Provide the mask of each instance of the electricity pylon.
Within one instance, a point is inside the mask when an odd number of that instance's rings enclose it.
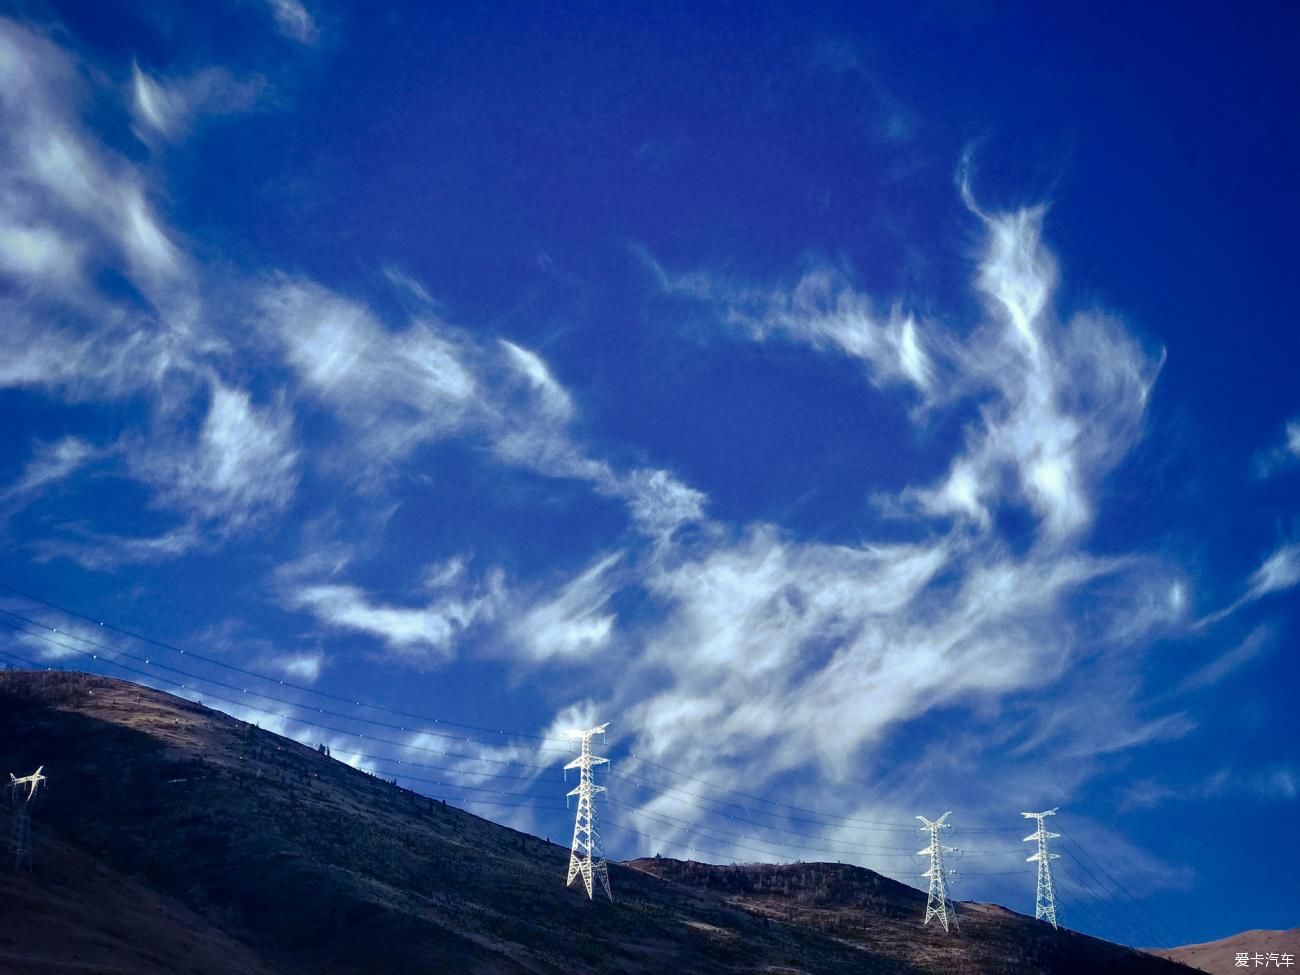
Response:
[[[926,849],[918,851],[918,855],[929,855],[929,869],[921,875],[930,879],[924,925],[937,918],[947,933],[951,924],[954,928],[958,927],[956,907],[947,894],[947,874],[943,859],[944,853],[957,853],[957,848],[941,845],[939,830],[952,828],[946,821],[952,811],[947,811],[933,823],[921,815],[916,817],[924,824],[920,829],[929,834],[930,842]]]
[[[42,773],[44,766],[40,766],[35,772],[28,776],[16,777],[11,773],[10,789],[11,793],[12,819],[11,847],[13,852],[15,869],[20,869],[24,866],[31,871],[31,848],[30,805],[39,785],[47,779]]]
[[[605,787],[594,784],[593,766],[609,762],[608,758],[593,755],[591,751],[591,738],[597,734],[603,734],[609,724],[605,724],[586,730],[568,730],[565,735],[572,739],[581,739],[581,754],[565,766],[566,770],[576,768],[580,769],[580,784],[566,795],[579,797],[566,886],[571,885],[577,876],[581,875],[590,900],[593,896],[593,879],[598,878],[608,898],[612,901],[608,872],[598,828],[594,799],[597,793],[606,791]]]
[[[1022,811],[1022,816],[1037,821],[1037,831],[1025,838],[1024,842],[1037,841],[1037,848],[1035,853],[1027,858],[1027,862],[1037,862],[1037,890],[1035,918],[1048,921],[1055,929],[1058,924],[1050,862],[1060,855],[1048,852],[1048,839],[1057,838],[1062,834],[1046,831],[1043,818],[1055,815],[1059,806],[1050,810],[1036,813]]]

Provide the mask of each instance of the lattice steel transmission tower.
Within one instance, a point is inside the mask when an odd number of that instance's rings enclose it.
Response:
[[[1037,890],[1035,918],[1048,921],[1055,929],[1058,924],[1050,862],[1055,859],[1059,858],[1059,854],[1050,853],[1048,849],[1048,839],[1057,838],[1062,834],[1047,831],[1044,826],[1045,817],[1055,815],[1059,807],[1043,812],[1022,812],[1022,816],[1037,821],[1037,829],[1035,833],[1025,838],[1024,842],[1037,841],[1037,851],[1027,858],[1027,862],[1037,862]]]
[[[35,772],[28,776],[18,778],[11,773],[10,792],[12,815],[11,847],[14,857],[14,869],[20,869],[24,866],[31,871],[31,844],[30,807],[39,785],[47,779],[42,773],[44,766],[40,766]]]
[[[952,828],[946,820],[952,811],[947,811],[933,823],[921,815],[916,817],[924,824],[920,829],[929,834],[930,842],[926,849],[918,851],[918,855],[929,855],[929,869],[921,875],[929,879],[929,888],[924,925],[937,918],[947,933],[950,926],[958,927],[956,908],[947,893],[947,873],[943,859],[945,853],[957,853],[957,848],[942,845],[940,841],[940,830]]]
[[[598,827],[594,797],[607,789],[594,783],[593,770],[596,765],[608,763],[608,758],[592,755],[591,740],[593,736],[604,733],[608,723],[586,730],[567,730],[566,737],[581,740],[581,754],[565,766],[566,770],[576,768],[580,770],[580,784],[566,794],[579,797],[566,886],[571,885],[576,877],[581,875],[590,900],[593,896],[594,879],[598,878],[608,898],[612,901],[608,872]]]

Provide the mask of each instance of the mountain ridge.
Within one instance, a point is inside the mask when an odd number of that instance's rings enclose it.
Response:
[[[1235,963],[1238,953],[1245,953],[1250,960],[1246,969],[1261,967],[1281,968],[1280,957],[1275,964],[1268,964],[1268,954],[1292,955],[1291,969],[1300,964],[1300,927],[1285,930],[1253,929],[1208,942],[1185,945],[1170,949],[1145,949],[1150,953],[1176,961],[1212,975],[1225,975],[1243,970]],[[1257,956],[1263,956],[1263,964],[1256,964]]]
[[[0,672],[0,757],[14,770],[43,763],[51,779],[34,812],[35,872],[16,881],[26,893],[17,910],[0,913],[0,952],[26,959],[20,972],[110,970],[115,958],[140,975],[167,972],[208,975],[403,973],[754,972],[1043,972],[1176,973],[1190,970],[1171,961],[1044,924],[994,905],[961,904],[962,931],[956,936],[919,924],[925,893],[859,867],[839,863],[727,866],[654,858],[609,864],[616,902],[610,905],[562,884],[569,850],[385,782],[288,739],[195,703],[111,678],[72,673]],[[117,889],[130,909],[94,911],[95,891]],[[174,953],[188,931],[211,950],[191,952],[179,968]],[[82,898],[81,914],[59,913],[59,891]],[[39,923],[52,933],[43,945],[23,945]]]

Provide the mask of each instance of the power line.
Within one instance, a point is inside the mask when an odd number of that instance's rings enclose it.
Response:
[[[413,727],[395,725],[370,718],[359,717],[281,698],[260,690],[249,689],[108,646],[76,633],[62,632],[41,622],[1,608],[1,612],[39,630],[33,630],[0,618],[0,624],[39,639],[63,650],[122,670],[230,705],[297,722],[311,728],[416,751],[462,758],[482,763],[545,770],[553,766],[473,755],[372,735],[320,722],[314,715],[324,714],[363,724],[454,741],[472,741],[468,737]],[[311,714],[311,720],[244,704],[242,700],[228,697],[161,676],[124,663],[116,657],[122,657],[196,681]],[[638,786],[660,794],[678,793],[689,798],[713,804],[741,809],[751,814],[777,818],[782,814],[765,811],[644,780],[617,772],[613,777],[628,779]],[[824,828],[893,832],[911,832],[910,827],[866,826],[851,825],[857,820],[832,821],[815,820],[804,817],[784,817],[788,820]],[[52,637],[52,632],[103,651],[104,655],[84,650]],[[759,828],[788,830],[741,817],[728,816],[733,819],[739,818]],[[673,770],[634,756],[636,760],[669,772]],[[416,765],[404,759],[382,759],[368,756],[382,761]],[[439,766],[428,766],[442,771],[463,772]],[[721,787],[715,787],[732,794],[746,795]],[[499,777],[513,777],[502,773]]]
[[[1137,916],[1141,921],[1147,933],[1155,936],[1153,947],[1171,947],[1177,943],[1175,939],[1169,936],[1169,932],[1155,915],[1134,898],[1125,885],[1118,881],[1099,863],[1093,860],[1079,844],[1066,836],[1067,847],[1065,852],[1070,853],[1070,847],[1097,868],[1110,882],[1114,890],[1127,899],[1132,906]],[[1086,871],[1088,866],[1077,860]],[[1146,923],[1149,917],[1150,923]]]
[[[509,802],[468,797],[424,795],[425,798],[450,803],[458,803],[493,808],[533,808],[539,800],[532,800],[524,802]]]
[[[542,770],[553,768],[514,760],[501,760],[432,748],[372,735],[366,736],[354,731],[318,722],[314,718],[309,721],[283,713],[275,714],[268,711],[262,711],[267,715],[295,721],[314,730],[331,732],[359,737],[374,742],[407,749],[495,764]],[[454,775],[479,775],[475,772],[404,759],[385,757],[347,748],[339,750],[344,754],[368,761],[444,772]],[[769,845],[834,854],[852,855],[862,848],[836,849],[830,845],[837,841],[824,841],[829,845],[813,846],[795,843],[791,840],[769,840],[729,831],[716,827],[706,827],[718,833],[726,833],[731,836]],[[807,835],[797,831],[740,817],[729,815],[728,820],[743,822],[758,828],[781,833],[787,836],[802,836]],[[251,691],[252,696],[286,707],[317,713],[319,709],[295,702],[285,701],[259,691]],[[71,652],[87,655],[97,660],[101,659],[98,655],[76,649],[43,633],[19,630]],[[243,689],[166,665],[158,665],[168,670],[197,680],[233,690]],[[536,781],[536,775],[514,775],[504,772],[480,773],[489,779],[510,779],[518,781]],[[456,785],[443,779],[432,779],[409,774],[401,774],[402,778],[443,787]],[[696,824],[658,814],[643,812],[646,816],[657,816],[661,822],[675,824],[688,829],[697,829]],[[656,789],[656,783],[646,783],[625,774],[617,778],[627,778],[635,782],[642,788],[647,788],[673,801],[681,801]],[[195,691],[210,699],[242,707],[242,702],[206,691]],[[973,856],[1003,856],[1013,851],[1007,850],[976,850],[967,853]],[[113,659],[103,658],[105,663],[145,676],[152,676]],[[186,690],[195,690],[186,684],[162,678],[152,678]],[[822,827],[837,827],[837,823],[826,823],[803,819],[799,821]],[[737,844],[739,848],[769,855],[775,852]],[[501,790],[479,787],[464,787],[473,790],[500,794]],[[689,796],[709,802],[720,802],[700,796],[696,793],[684,793]],[[71,638],[89,642],[75,634],[61,634]],[[773,816],[778,814],[756,810],[755,814]],[[0,624],[15,626],[1,618]],[[868,827],[844,827],[850,829],[862,829]],[[415,732],[419,729],[401,729]],[[347,719],[348,715],[338,715]],[[459,735],[454,740],[461,740]],[[100,647],[109,651],[113,649]]]
[[[290,702],[258,690],[226,682],[213,677],[203,675],[101,643],[84,636],[70,632],[64,633],[46,623],[0,607],[1,613],[19,620],[28,625],[67,636],[107,654],[124,657],[146,665],[177,674],[194,678],[219,687],[268,700],[370,726],[421,734],[453,741],[472,740],[465,735],[398,724],[350,714],[299,702]],[[96,660],[100,658],[98,654],[82,651],[64,644],[54,644]],[[500,737],[524,737],[542,741],[554,740],[513,733],[495,732]],[[23,631],[33,636],[44,637],[40,632]],[[242,668],[228,667],[236,672],[249,673]],[[562,749],[549,749],[539,748],[538,751],[562,751]],[[149,676],[148,672],[135,670],[140,674]],[[422,719],[437,723],[439,719]],[[296,689],[299,685],[285,684]],[[469,730],[473,726],[461,726]],[[262,678],[269,681],[275,678]],[[7,623],[1,618],[0,623]]]
[[[814,851],[834,856],[837,853],[840,857],[857,854],[861,848],[847,849],[838,849],[833,846],[834,841],[827,841],[823,838],[821,845],[811,845],[797,842],[790,837],[806,835],[795,830],[730,815],[728,820],[745,822],[758,828],[781,833],[782,839],[774,840],[750,836],[716,827],[707,827],[715,833],[726,834],[734,839],[728,841],[737,848],[744,849],[767,856],[782,855],[779,851],[772,849],[761,849],[743,842],[735,842],[736,839],[753,841],[767,846],[800,851]],[[406,767],[430,769],[456,775],[476,774],[463,769],[455,769],[432,764],[372,755],[363,752],[346,749],[342,752],[371,760]],[[640,814],[656,818],[660,823],[676,825],[687,830],[697,831],[701,828],[697,824],[652,813],[643,812]],[[446,749],[433,749],[369,735],[369,740],[404,748],[410,748],[447,755]],[[309,722],[299,718],[292,718],[300,723],[316,730],[325,730],[362,737],[356,732],[318,723],[314,718]],[[427,783],[441,788],[454,787],[457,783],[408,774],[400,776],[408,781]],[[287,702],[259,691],[253,691],[253,696],[292,708],[316,711],[296,702]],[[501,760],[485,759],[475,756],[461,755],[467,759],[488,761],[505,765],[516,764],[521,767],[543,769],[549,767],[532,765],[521,762],[506,762]],[[31,634],[56,646],[79,653],[87,653],[78,650],[43,633],[31,633]],[[517,776],[502,772],[491,774],[490,779],[507,778],[519,781],[532,781],[536,777],[527,775]],[[1006,855],[1010,850],[971,851],[972,856],[997,856]],[[212,699],[241,707],[241,702],[204,691],[205,695]],[[480,786],[468,786],[467,790],[504,795],[506,791]],[[228,685],[182,671],[183,675],[234,689],[233,685]],[[105,658],[105,663],[142,673],[117,661]],[[829,827],[835,824],[804,820],[819,827]],[[159,677],[163,681],[185,689],[190,689],[185,685]],[[60,634],[76,639],[86,640],[74,634]],[[776,815],[759,810],[759,815]],[[290,716],[282,713],[278,715],[288,720]],[[697,793],[684,793],[693,797],[698,797]],[[167,668],[174,672],[178,668]],[[642,787],[647,787],[645,783],[640,783]],[[99,655],[90,655],[97,659]],[[816,837],[805,837],[811,839]]]
[[[838,849],[824,840],[821,846],[795,842],[794,837],[817,839],[800,832],[734,816],[727,817],[731,821],[743,822],[761,829],[782,832],[783,839],[771,840],[739,833],[714,826],[702,827],[695,823],[656,813],[638,811],[639,815],[651,818],[665,825],[673,825],[697,835],[704,828],[711,832],[703,834],[713,839],[713,834],[724,834],[731,839],[719,839],[731,847],[768,856],[783,854],[774,847],[786,848],[799,852],[818,852],[838,859],[859,852],[864,848]],[[454,776],[479,775],[474,772],[405,759],[390,758],[344,748],[338,750],[341,754],[389,764],[395,764],[403,768],[417,768],[445,772]],[[398,771],[393,773],[404,781],[417,782],[442,788],[453,788],[496,795],[532,796],[531,794],[480,786],[467,786],[440,778],[436,779]],[[283,713],[262,712],[267,715],[292,720],[312,730],[325,730],[359,737],[359,733],[290,716]],[[192,692],[200,694],[210,699],[242,707],[241,702],[164,678],[152,678]],[[43,633],[33,633],[0,619],[0,624],[8,625],[60,648],[76,653],[89,654]],[[444,750],[415,745],[376,736],[361,736],[378,743],[440,754],[449,754]],[[297,703],[284,701],[255,690],[253,696],[292,708],[311,711],[316,710]],[[507,778],[517,781],[536,781],[536,777],[529,775],[518,776],[493,772],[488,779]],[[92,655],[96,660],[102,659],[105,663],[137,673],[143,672],[114,660]],[[1012,851],[1007,850],[971,851],[973,856],[1002,856]],[[501,760],[484,759],[505,765],[514,764],[526,768],[547,769],[554,766],[538,766],[520,762],[508,763]],[[213,682],[206,678],[184,672],[183,676],[189,676],[200,681]],[[760,848],[738,840],[747,840],[761,844],[768,848]],[[891,848],[880,855],[888,855],[903,848]],[[72,634],[59,634],[74,639],[84,639]],[[479,757],[464,755],[467,759],[475,760]],[[835,824],[813,823],[819,826],[829,826]],[[634,808],[620,803],[625,808]],[[763,815],[772,815],[759,811]]]
[[[644,832],[619,821],[608,821],[605,828],[615,832],[633,834],[653,843],[664,842],[692,853],[697,852],[697,848],[708,851],[733,854],[735,850],[742,847],[723,841],[719,843],[708,843],[709,837],[692,838],[688,840],[678,840]],[[794,862],[807,862],[801,859]]]
[[[846,830],[873,832],[912,833],[911,827],[864,826],[850,825],[856,820],[837,820],[823,821],[752,808],[743,804],[731,802],[653,782],[646,783],[623,772],[613,772],[611,778],[626,779],[641,787],[645,787],[674,800],[685,803],[689,799],[711,804],[707,811],[717,812],[730,818],[739,818],[714,807],[727,807],[740,810],[750,815],[771,817],[786,822],[794,822],[823,827],[830,827]],[[784,829],[784,827],[755,823],[773,829]]]
[[[504,765],[549,770],[554,766],[533,765],[512,760],[494,759],[452,752],[376,736],[367,736],[360,733],[291,716],[285,713],[277,713],[258,708],[249,709],[268,717],[276,717],[295,722],[307,728],[318,731],[323,730],[348,735],[379,743],[392,745],[396,747],[436,754],[450,755],[472,760]],[[158,677],[117,661],[77,649],[41,633],[34,633],[0,618],[0,624],[17,630],[74,653],[100,660],[107,664],[186,691],[214,700],[238,707],[246,707],[240,701],[163,677]],[[401,764],[421,765],[421,767],[450,772],[454,774],[479,774],[460,769],[449,769],[445,767],[411,762],[399,759],[382,759],[386,761]],[[303,710],[310,710],[309,706],[276,698],[254,691],[253,696],[287,707]],[[202,682],[215,684],[228,688],[232,687],[208,678],[182,671],[181,674]],[[494,777],[511,778],[526,778],[494,773]],[[345,749],[344,754],[360,754]],[[175,668],[164,668],[175,672]],[[458,736],[453,740],[462,740]]]
[[[632,753],[631,757],[652,767],[663,770],[677,777],[699,782],[729,794],[819,817],[825,816],[818,811],[781,802],[712,783],[694,776],[674,770]],[[859,824],[888,831],[907,833],[913,832],[913,828],[895,823],[890,823],[849,817],[825,825]],[[998,832],[1002,833],[1015,831],[1015,827],[985,827],[968,830],[968,832]]]
[[[636,815],[652,819],[665,824],[693,830],[708,830],[714,833],[765,844],[824,853],[854,856],[864,850],[880,856],[905,857],[913,860],[917,855],[908,848],[900,847],[876,847],[847,843],[847,849],[838,849],[834,844],[842,841],[828,840],[826,845],[811,845],[798,843],[792,838],[821,839],[795,831],[782,830],[786,838],[774,840],[728,830],[710,824],[706,825],[657,812],[650,812],[638,807],[610,799],[610,805],[633,811]],[[977,856],[1007,856],[1017,851],[1008,849],[968,851],[966,855]],[[737,818],[737,822],[751,822]]]
[[[113,624],[1,582],[0,588],[48,608],[164,650],[184,655],[222,669],[322,698],[368,709],[500,737],[518,738],[543,742],[559,742],[563,739],[475,726],[364,702],[265,674],[177,646]],[[825,816],[818,811],[751,794],[664,766],[635,753],[627,746],[617,746],[612,750],[675,777],[696,782],[715,790],[779,808],[818,817]],[[455,739],[461,737],[427,729],[417,729],[317,708],[318,712],[394,730],[411,731]],[[904,825],[850,817],[825,825],[874,827],[899,832],[910,832],[912,828]],[[247,693],[247,689],[171,668],[175,672]],[[101,649],[122,654],[152,666],[167,667],[117,649],[99,645]],[[966,832],[1010,832],[1014,828],[998,827],[973,827]],[[46,623],[6,610],[1,611],[39,627],[49,627]],[[92,645],[96,645],[86,637],[69,634]],[[264,694],[268,700],[278,700]],[[293,705],[304,708],[310,705]]]
[[[1079,849],[1078,844],[1071,843],[1063,848],[1070,860],[1087,874],[1096,885],[1095,889],[1113,909],[1116,915],[1123,919],[1135,938],[1135,942],[1141,940],[1151,940],[1153,947],[1164,941],[1140,912],[1135,913],[1125,904],[1113,896],[1113,891],[1108,893],[1106,887],[1097,875],[1071,849]]]
[[[857,817],[834,820],[815,810],[754,795],[675,770],[646,758],[627,748],[615,748],[632,760],[653,769],[700,784],[725,795],[770,807],[772,811],[671,786],[623,773],[616,773],[610,777],[625,780],[673,801],[707,803],[709,811],[719,812],[718,806],[742,810],[745,816],[728,815],[730,820],[748,823],[755,828],[785,835],[816,839],[803,831],[746,818],[757,816],[824,829],[905,832],[911,828]],[[63,632],[40,621],[6,609],[0,609],[3,613],[27,624],[105,651],[114,656],[101,656],[52,639],[46,633],[34,632],[1,618],[0,623],[68,651],[140,676],[238,707],[249,707],[239,701],[132,667],[115,658],[119,656],[205,684],[220,687],[314,715],[324,714],[350,722],[447,740],[489,744],[471,737],[446,731],[395,724],[300,702],[290,701],[179,668],[114,647],[105,646],[75,632]],[[519,739],[541,743],[560,740],[543,736],[485,728],[362,702],[277,678],[183,649],[103,622],[104,628],[168,651],[183,655],[232,673],[237,673],[288,689],[370,710],[428,721],[446,728],[458,728],[491,736],[494,740]],[[512,759],[504,759],[428,747],[322,724],[281,712],[275,716],[294,721],[306,728],[327,731],[404,749],[442,755],[495,766],[542,770],[551,767]],[[527,782],[535,777],[524,775],[511,775],[505,772],[476,772],[357,752],[350,753],[370,761],[443,771],[456,776],[481,775],[489,779],[504,778]],[[92,623],[100,622],[88,616],[20,591],[14,587],[0,584],[2,588],[55,610]],[[400,778],[445,787],[457,785],[448,781],[402,774]],[[7,651],[0,651],[4,658],[38,669],[41,665]],[[500,795],[526,795],[481,787],[461,786],[466,791],[478,791]],[[1110,879],[1112,884],[1133,903],[1138,902],[1101,867],[1097,865]],[[969,830],[988,833],[1009,832],[1009,828],[992,827]],[[775,845],[812,850],[804,845],[778,841]],[[971,855],[1002,855],[997,851],[972,851]],[[1153,941],[1171,943],[1171,939],[1157,934]],[[797,816],[775,811],[784,809],[807,815]],[[732,834],[771,845],[772,841]],[[694,823],[681,823],[687,829],[700,829]],[[540,745],[530,746],[538,751],[553,751]],[[248,709],[272,715],[270,711],[254,707]],[[996,872],[971,876],[998,876]],[[1080,862],[1079,866],[1087,870],[1087,865]]]
[[[564,743],[565,739],[518,732],[506,732],[395,709],[387,706],[371,704],[255,671],[136,632],[32,594],[0,581],[1,589],[48,608],[160,649],[184,655],[224,669],[333,701],[448,726],[477,731],[487,734],[506,735],[540,741]]]
[[[794,822],[823,827],[866,832],[881,832],[911,834],[913,827],[882,825],[854,825],[864,821],[852,818],[836,819],[817,813],[822,819],[813,819],[779,812],[753,808],[744,804],[710,797],[699,793],[651,782],[647,785],[654,790],[672,796],[678,795],[719,806],[737,809],[750,815],[769,817],[787,822]],[[613,772],[610,778],[630,778],[625,772]],[[719,790],[734,794],[739,794],[721,786],[714,786]],[[654,766],[667,771],[673,771],[665,766]],[[683,773],[682,778],[692,778]],[[634,784],[640,780],[632,778]],[[717,812],[722,810],[712,809]]]
[[[111,657],[91,653],[54,639],[44,633],[32,631],[0,618],[0,625],[4,625],[68,651],[144,677],[149,680],[167,684],[267,716],[292,720],[309,727],[419,751],[464,758],[480,762],[545,770],[554,766],[464,754],[381,737],[321,723],[315,720],[308,721],[283,713],[246,705],[241,700],[230,698],[138,669]],[[468,737],[428,731],[424,729],[394,726],[323,709],[225,683],[215,679],[105,647],[74,634],[62,634],[99,648],[203,683],[246,694],[281,706],[314,713],[323,713],[366,724],[374,724],[419,735],[428,735],[454,741],[478,741]]]
[[[314,714],[327,712],[308,705],[284,700],[258,690],[251,691],[210,678],[164,664],[153,664],[148,660],[124,653],[127,657],[198,681],[241,693],[288,708],[306,711],[314,716],[310,720],[280,712],[274,712],[258,708],[249,708],[266,716],[291,720],[316,731],[326,731],[405,749],[441,755],[449,755],[473,761],[541,770],[548,770],[553,767],[512,760],[495,759],[450,751],[373,735],[364,735],[356,731],[322,723],[315,719]],[[181,690],[199,694],[205,698],[237,707],[248,707],[241,701],[184,683],[154,675],[109,656],[103,656],[79,649],[46,633],[32,631],[0,618],[0,623],[59,648],[144,677],[153,681],[168,684]],[[402,759],[386,758],[344,748],[343,753],[376,761],[427,768],[457,774],[478,774],[461,769],[454,769]],[[781,827],[729,815],[730,819],[739,819],[759,828],[787,831]],[[58,635],[84,642],[110,653],[115,651],[72,633]],[[631,779],[639,786],[660,794],[656,783],[645,782],[634,777],[624,775],[618,777]],[[521,779],[526,780],[531,776],[512,776],[505,773],[493,773],[493,777]],[[700,798],[710,802],[719,802],[693,793],[684,793],[689,796]],[[448,784],[440,780],[423,779],[439,786]],[[817,826],[832,827],[837,824],[815,822]],[[462,740],[461,736],[441,735],[456,740]],[[417,729],[403,729],[413,733],[424,733]],[[328,712],[347,719],[351,716]],[[759,815],[776,815],[758,810]],[[413,781],[419,780],[414,776],[404,776]],[[368,719],[357,719],[371,724]],[[22,619],[18,614],[9,614]]]
[[[740,840],[764,844],[770,847],[778,847],[840,856],[853,855],[864,849],[868,849],[880,856],[915,858],[915,854],[903,851],[899,848],[883,848],[889,852],[878,852],[879,848],[850,847],[846,849],[837,849],[833,847],[797,843],[792,839],[773,840],[728,830],[721,827],[684,820],[649,811],[614,800],[609,800],[609,806],[629,811],[638,818],[649,819],[664,825],[690,831],[695,834],[713,835],[732,843],[736,848],[769,855],[776,853],[774,849],[760,849],[735,841]],[[797,837],[802,834],[790,834]]]
[[[1068,872],[1063,875],[1059,875],[1061,879],[1068,879],[1077,896],[1072,902],[1071,909],[1076,915],[1085,915],[1094,930],[1102,931],[1113,925],[1107,919],[1108,912],[1106,906],[1091,889],[1075,878],[1069,876]],[[1094,903],[1090,904],[1085,898],[1089,899]]]
[[[1145,940],[1131,916],[1112,898],[1082,878],[1067,871],[1061,875],[1061,880],[1067,880],[1078,896],[1073,903],[1073,909],[1077,911],[1083,909],[1087,911],[1098,931],[1123,931],[1132,944]],[[1070,860],[1076,867],[1081,866],[1071,855]],[[1084,901],[1084,897],[1090,899],[1091,907]]]
[[[362,735],[356,731],[322,723],[314,718],[315,713],[323,713],[368,724],[419,734],[426,734],[421,729],[400,727],[371,719],[359,718],[333,711],[282,699],[255,689],[251,696],[282,706],[310,712],[313,717],[309,722],[297,717],[290,719],[288,715],[281,713],[275,716],[297,721],[314,729],[363,738],[370,741],[391,745],[395,747],[423,751],[445,756],[462,758],[466,760],[510,767],[549,770],[554,766],[523,762],[516,759],[507,760],[467,754],[440,748],[433,748],[371,735]],[[386,757],[346,748],[344,753],[367,761],[436,770],[456,774],[476,774],[463,769],[455,769],[403,759]],[[130,658],[196,680],[245,694],[251,694],[247,689],[165,664],[152,663],[149,659],[123,653]],[[42,634],[23,630],[31,635],[73,652],[84,654],[96,660],[100,659],[98,655],[79,650]],[[617,777],[629,779],[640,788],[648,788],[660,795],[664,793],[665,787],[624,774]],[[504,772],[492,772],[491,778],[505,778],[530,781],[536,779],[536,775],[514,775]],[[229,698],[203,690],[204,695],[211,699],[238,706],[243,706],[241,701]],[[743,806],[703,797],[696,793],[682,792],[687,796],[705,801],[748,810]],[[116,660],[105,658],[106,663],[145,676],[151,676],[142,671],[128,667]],[[107,652],[114,652],[114,648],[106,647],[96,644],[84,637],[69,633],[63,635],[95,645]],[[785,828],[747,820],[743,820],[761,828],[788,832]],[[837,826],[835,823],[824,823],[807,819],[799,821],[825,827]],[[184,689],[190,689],[188,685],[163,678],[155,678]],[[456,741],[465,740],[462,736],[442,734],[438,736]],[[773,816],[779,815],[756,809],[755,814]],[[10,614],[34,625],[39,625],[17,614]],[[442,781],[425,779],[419,781],[431,781],[441,785]],[[857,829],[874,827],[848,827]],[[670,792],[682,791],[669,788]],[[676,799],[672,795],[665,798]],[[270,715],[269,711],[261,712]],[[405,776],[414,780],[413,776]]]
[[[830,857],[842,858],[846,854],[851,854],[863,849],[882,855],[906,852],[903,848],[857,848],[850,850],[834,849],[831,845],[813,846],[797,842],[792,839],[778,840],[768,840],[731,831],[721,827],[707,826],[663,814],[640,810],[621,802],[611,802],[612,805],[631,811],[635,815],[640,815],[666,825],[683,829],[693,836],[701,836],[707,840],[716,840],[716,844],[723,844],[722,849],[734,850],[740,849],[770,857],[775,854],[781,855],[774,849],[776,845],[802,853],[812,852],[826,854]],[[503,796],[527,797],[529,802],[502,802],[482,800],[467,800],[480,805],[511,807],[522,807],[545,801],[531,794],[483,787],[468,787],[445,780],[409,774],[407,772],[399,771],[394,773],[400,780],[431,785],[441,788],[458,788],[467,792],[478,792]],[[452,775],[473,775],[473,772],[425,763],[408,761],[408,759],[394,759],[347,749],[334,749],[345,755],[350,755],[355,758],[362,758],[377,762],[394,763],[403,768],[425,768],[425,770],[442,771]],[[815,839],[802,833],[763,823],[758,823],[733,816],[728,817],[735,822],[746,822],[756,827],[769,829],[774,832],[778,829],[789,837],[802,837],[802,839]],[[289,719],[308,728],[348,733],[342,729],[332,728],[327,725],[306,722],[296,719]],[[30,636],[35,636],[54,645],[71,649],[67,644],[54,640],[43,633],[35,633]],[[969,855],[1005,855],[1010,850],[976,850]],[[502,774],[493,774],[494,779],[501,777],[509,777],[514,780],[536,781],[533,776],[509,776]],[[740,842],[735,842],[736,839],[757,842],[769,849],[763,849]],[[398,742],[373,737],[369,740],[384,742],[398,746],[404,746],[402,742]],[[230,703],[239,703],[210,693],[211,698]],[[629,827],[620,827],[643,836],[648,836]],[[19,658],[12,658],[33,666],[30,660]],[[281,716],[285,719],[285,715],[270,715],[268,711],[263,713],[269,716]],[[176,681],[165,681],[178,686]],[[916,854],[906,854],[910,858]],[[76,638],[73,633],[67,635]],[[692,796],[698,796],[694,793],[688,793]],[[104,662],[113,663],[112,659]],[[259,697],[266,696],[259,693]],[[730,839],[723,839],[724,835]],[[535,766],[539,768],[546,768],[541,766]]]
[[[468,804],[496,808],[520,808],[533,807],[549,800],[526,793],[462,786],[458,784],[403,773],[398,776],[401,781],[417,782],[445,787],[449,785],[467,791],[477,791],[505,796],[526,797],[526,802],[509,802],[468,797],[427,796],[436,801],[461,801]],[[701,832],[703,828],[695,824],[656,814],[640,812],[640,814],[666,824],[689,828],[694,831],[691,836],[701,840],[673,841],[689,850],[702,845],[715,850],[733,851],[741,849],[771,857],[774,851],[750,846]],[[620,824],[610,824],[616,829],[653,840],[663,839]],[[831,855],[841,851],[802,846],[801,849]],[[713,827],[706,827],[713,833],[727,833],[731,836],[750,838]],[[28,665],[35,666],[35,662],[6,653],[5,655]],[[638,812],[635,808],[619,802],[610,802],[612,806]],[[978,873],[974,876],[997,876],[1003,874],[995,873]],[[414,767],[427,767],[419,763],[402,762]],[[343,754],[356,754],[344,749]],[[902,848],[890,848],[897,851]]]

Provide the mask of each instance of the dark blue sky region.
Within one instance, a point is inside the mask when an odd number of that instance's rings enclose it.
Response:
[[[1298,218],[1295,5],[1104,5],[1069,11],[1028,4],[460,5],[251,0],[184,6],[140,1],[0,5],[0,584],[0,652],[7,663],[90,668],[187,694],[518,828],[566,838],[563,728],[611,722],[605,837],[610,856],[850,860],[920,885],[914,816],[952,811],[964,879],[956,895],[1032,909],[1021,812],[1059,806],[1061,915],[1069,926],[1133,944],[1185,943],[1294,923],[1272,884],[1300,868],[1294,843],[1260,854],[1259,829],[1296,811],[1295,588],[1300,581],[1300,360],[1290,283]]]

